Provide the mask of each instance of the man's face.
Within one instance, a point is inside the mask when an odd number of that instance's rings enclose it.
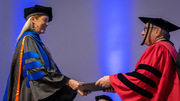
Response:
[[[156,41],[156,29],[157,27],[151,24],[150,23],[148,34],[144,44],[147,44],[145,45],[149,46],[155,43]],[[146,24],[143,31],[142,31],[141,35],[145,38],[147,32],[148,26],[149,23],[146,23]]]

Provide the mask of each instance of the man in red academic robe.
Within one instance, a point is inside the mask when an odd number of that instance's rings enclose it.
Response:
[[[142,33],[141,34],[144,38],[144,40],[141,45],[145,44],[150,47],[148,47],[139,60],[133,72],[126,73],[121,73],[103,77],[96,82],[96,85],[109,88],[108,87],[112,86],[114,89],[116,91],[123,101],[180,101],[180,82],[179,80],[177,71],[175,67],[175,61],[177,57],[177,52],[173,46],[173,42],[169,41],[170,37],[169,32],[171,32],[180,29],[180,27],[177,26],[169,22],[164,20],[161,18],[155,18],[139,17],[140,20],[146,24],[144,29]],[[112,88],[111,90],[107,90],[112,93]]]

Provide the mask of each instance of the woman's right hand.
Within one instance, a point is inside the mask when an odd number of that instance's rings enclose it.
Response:
[[[77,94],[78,93],[83,96],[87,96],[85,95],[92,93],[90,92],[84,92],[77,89],[81,86],[82,86],[81,82],[79,82],[75,80],[70,79],[66,84],[67,85],[73,89],[73,90],[77,90]]]
[[[75,80],[70,79],[66,84],[67,85],[73,89],[74,90],[76,90],[81,86],[83,85],[79,84],[81,83]]]

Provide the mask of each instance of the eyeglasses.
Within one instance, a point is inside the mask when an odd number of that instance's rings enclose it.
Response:
[[[147,26],[146,28],[145,26],[143,31],[146,32],[148,28]],[[158,27],[148,27],[151,28],[153,29],[156,28]]]

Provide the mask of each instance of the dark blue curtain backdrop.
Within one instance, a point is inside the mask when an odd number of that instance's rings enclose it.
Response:
[[[180,0],[148,0],[150,1],[144,0],[74,0],[0,0],[0,70],[0,92],[0,100],[3,99],[5,89],[8,76],[9,75],[11,62],[14,50],[15,50],[16,40],[22,28],[25,23],[24,14],[24,8],[33,6],[36,4],[47,6],[51,6],[53,9],[53,21],[49,23],[49,25],[44,35],[40,35],[42,40],[45,44],[50,50],[54,59],[62,73],[68,76],[73,79],[83,82],[95,82],[100,78],[106,75],[110,75],[119,73],[124,72],[124,73],[132,71],[135,67],[137,62],[147,46],[139,46],[143,39],[141,35],[144,25],[138,18],[139,16],[160,17],[170,21],[176,25],[180,26],[180,16],[179,12],[180,6]],[[74,101],[95,101],[95,96],[104,94],[110,96],[115,101],[122,101],[117,94],[106,93],[99,91],[84,97],[77,95]],[[171,34],[171,39],[174,43],[177,50],[180,45],[179,39],[180,37],[180,31],[176,31]]]

